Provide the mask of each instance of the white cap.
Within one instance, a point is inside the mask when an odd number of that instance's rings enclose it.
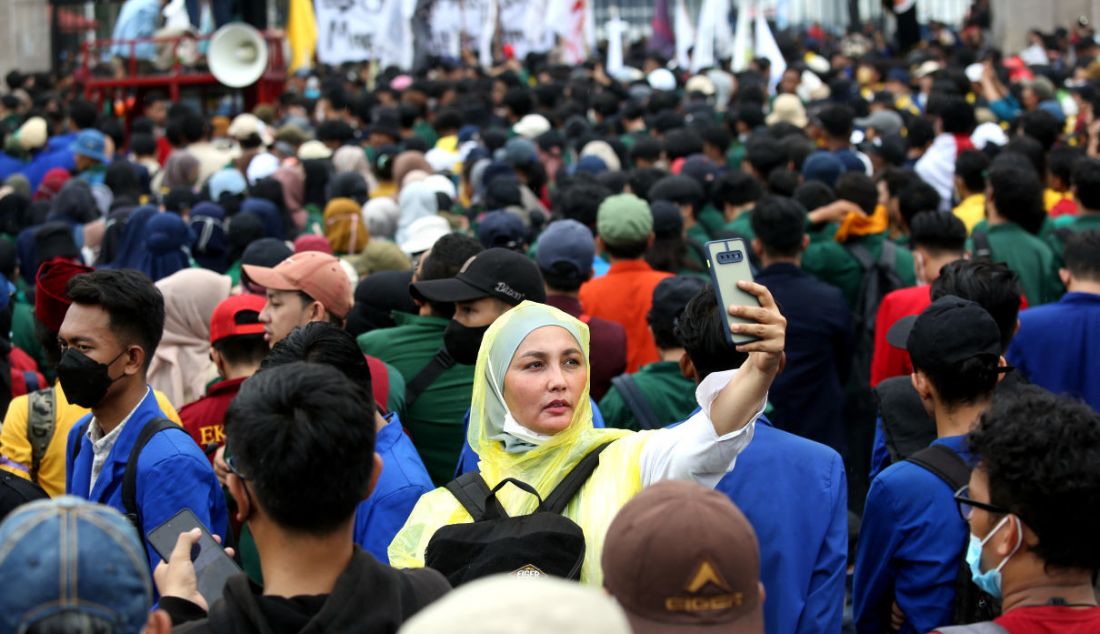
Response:
[[[935,60],[927,60],[918,66],[912,74],[915,78],[922,78],[938,71],[941,69],[941,65]]]
[[[676,81],[672,72],[665,68],[658,68],[648,74],[647,81],[652,89],[662,91],[672,91],[676,89]]]
[[[17,134],[20,146],[25,150],[30,150],[45,146],[48,138],[48,132],[46,120],[38,116],[29,118],[18,130]]]
[[[453,152],[440,148],[433,148],[424,155],[425,159],[431,166],[434,172],[455,172],[456,165],[459,161],[459,153]]]
[[[711,79],[704,75],[697,75],[690,78],[686,83],[685,88],[685,92],[690,93],[696,92],[701,93],[709,97],[714,95],[716,91],[715,85]]]
[[[452,232],[450,226],[445,218],[434,214],[429,216],[421,217],[409,224],[407,231],[408,238],[398,246],[402,251],[411,256],[430,249],[438,239]]]
[[[253,114],[247,113],[243,113],[234,118],[227,130],[228,136],[238,140],[242,140],[247,138],[253,134],[257,134],[260,138],[262,143],[266,146],[273,144],[274,140],[265,123]]]
[[[1003,146],[1009,141],[1004,131],[997,123],[991,122],[987,122],[977,126],[971,135],[971,141],[977,150],[983,150],[987,144],[992,143],[998,146]]]
[[[630,625],[622,608],[610,597],[599,589],[560,579],[547,577],[524,578],[501,574],[488,577],[463,585],[419,613],[402,627],[401,634],[434,634],[445,631],[451,634],[511,634],[518,631],[527,634],[631,634]]]
[[[246,174],[249,184],[254,184],[260,180],[272,175],[279,167],[279,159],[272,154],[264,152],[255,156],[249,163]]]
[[[512,131],[518,135],[528,139],[534,139],[550,130],[551,126],[550,122],[543,116],[539,114],[527,114],[522,118],[512,127]]]
[[[434,174],[423,180],[423,184],[436,193],[441,193],[446,195],[453,200],[457,195],[457,189],[453,181],[449,178],[441,174]]]
[[[331,158],[333,153],[331,149],[326,146],[322,141],[315,140],[304,142],[298,149],[297,157],[301,160],[324,159]]]

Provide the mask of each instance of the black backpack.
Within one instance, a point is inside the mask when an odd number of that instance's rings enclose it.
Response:
[[[847,252],[858,261],[862,275],[855,307],[853,313],[853,322],[855,337],[852,378],[860,385],[869,385],[871,359],[873,354],[875,323],[879,306],[886,294],[905,286],[896,269],[897,246],[887,238],[882,244],[879,257],[876,261],[866,246],[857,243],[844,245]]]
[[[468,472],[445,486],[472,516],[474,523],[449,525],[438,530],[428,543],[425,556],[425,564],[446,576],[453,587],[496,573],[510,573],[515,576],[536,577],[547,575],[574,580],[578,579],[585,555],[586,545],[582,528],[561,513],[598,466],[600,453],[607,447],[606,443],[586,455],[543,501],[532,485],[507,477],[490,490],[478,472]],[[496,493],[507,484],[516,486],[539,499],[539,505],[532,514],[511,518],[496,498]]]
[[[997,600],[977,587],[973,582],[970,568],[964,555],[959,562],[955,585],[955,597],[953,609],[953,624],[969,624],[991,620],[1000,614],[1000,606]],[[954,493],[969,482],[971,469],[954,451],[943,445],[932,445],[909,456],[907,460],[929,471],[945,482]],[[967,536],[962,552],[966,553]]]

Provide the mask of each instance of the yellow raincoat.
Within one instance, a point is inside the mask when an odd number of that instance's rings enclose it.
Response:
[[[589,331],[586,325],[559,310],[542,304],[524,302],[496,320],[486,333],[476,363],[468,436],[469,444],[480,455],[479,470],[490,489],[508,476],[532,485],[544,499],[582,458],[598,446],[613,441],[601,454],[599,465],[563,513],[582,528],[586,539],[586,552],[581,574],[582,583],[602,585],[601,557],[607,528],[621,507],[642,489],[641,454],[646,441],[655,432],[634,432],[618,429],[597,429],[593,427],[588,384],[580,397],[570,426],[541,445],[519,453],[506,451],[499,437],[507,411],[501,396],[504,372],[523,339],[535,329],[547,326],[559,326],[570,332],[580,345],[588,365]],[[472,518],[449,491],[439,488],[422,497],[388,549],[391,566],[400,567],[423,567],[427,545],[437,530],[446,525],[471,522]],[[537,499],[513,486],[506,486],[496,495],[511,517],[535,511]]]

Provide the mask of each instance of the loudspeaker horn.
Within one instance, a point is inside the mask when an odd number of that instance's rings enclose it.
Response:
[[[268,63],[268,54],[267,45],[261,33],[249,24],[235,23],[219,28],[211,38],[207,54],[210,71],[219,82],[233,88],[242,88],[252,85],[263,75]]]

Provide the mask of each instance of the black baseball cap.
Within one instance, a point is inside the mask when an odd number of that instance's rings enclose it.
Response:
[[[999,357],[1002,352],[999,327],[991,315],[977,303],[947,294],[933,302],[919,315],[906,316],[896,322],[887,333],[887,341],[893,346],[907,350],[915,367],[929,369],[942,368],[968,359],[985,355]]]
[[[488,249],[470,258],[454,278],[422,281],[409,286],[413,297],[422,301],[441,302],[459,302],[472,301],[487,297],[494,297],[508,304],[515,306],[526,300],[543,303],[546,298],[544,282],[536,264],[524,255],[508,249],[498,247]]]
[[[667,324],[674,327],[676,322],[689,302],[707,285],[706,281],[697,276],[676,275],[662,279],[653,291],[651,308],[646,318],[650,324]]]

